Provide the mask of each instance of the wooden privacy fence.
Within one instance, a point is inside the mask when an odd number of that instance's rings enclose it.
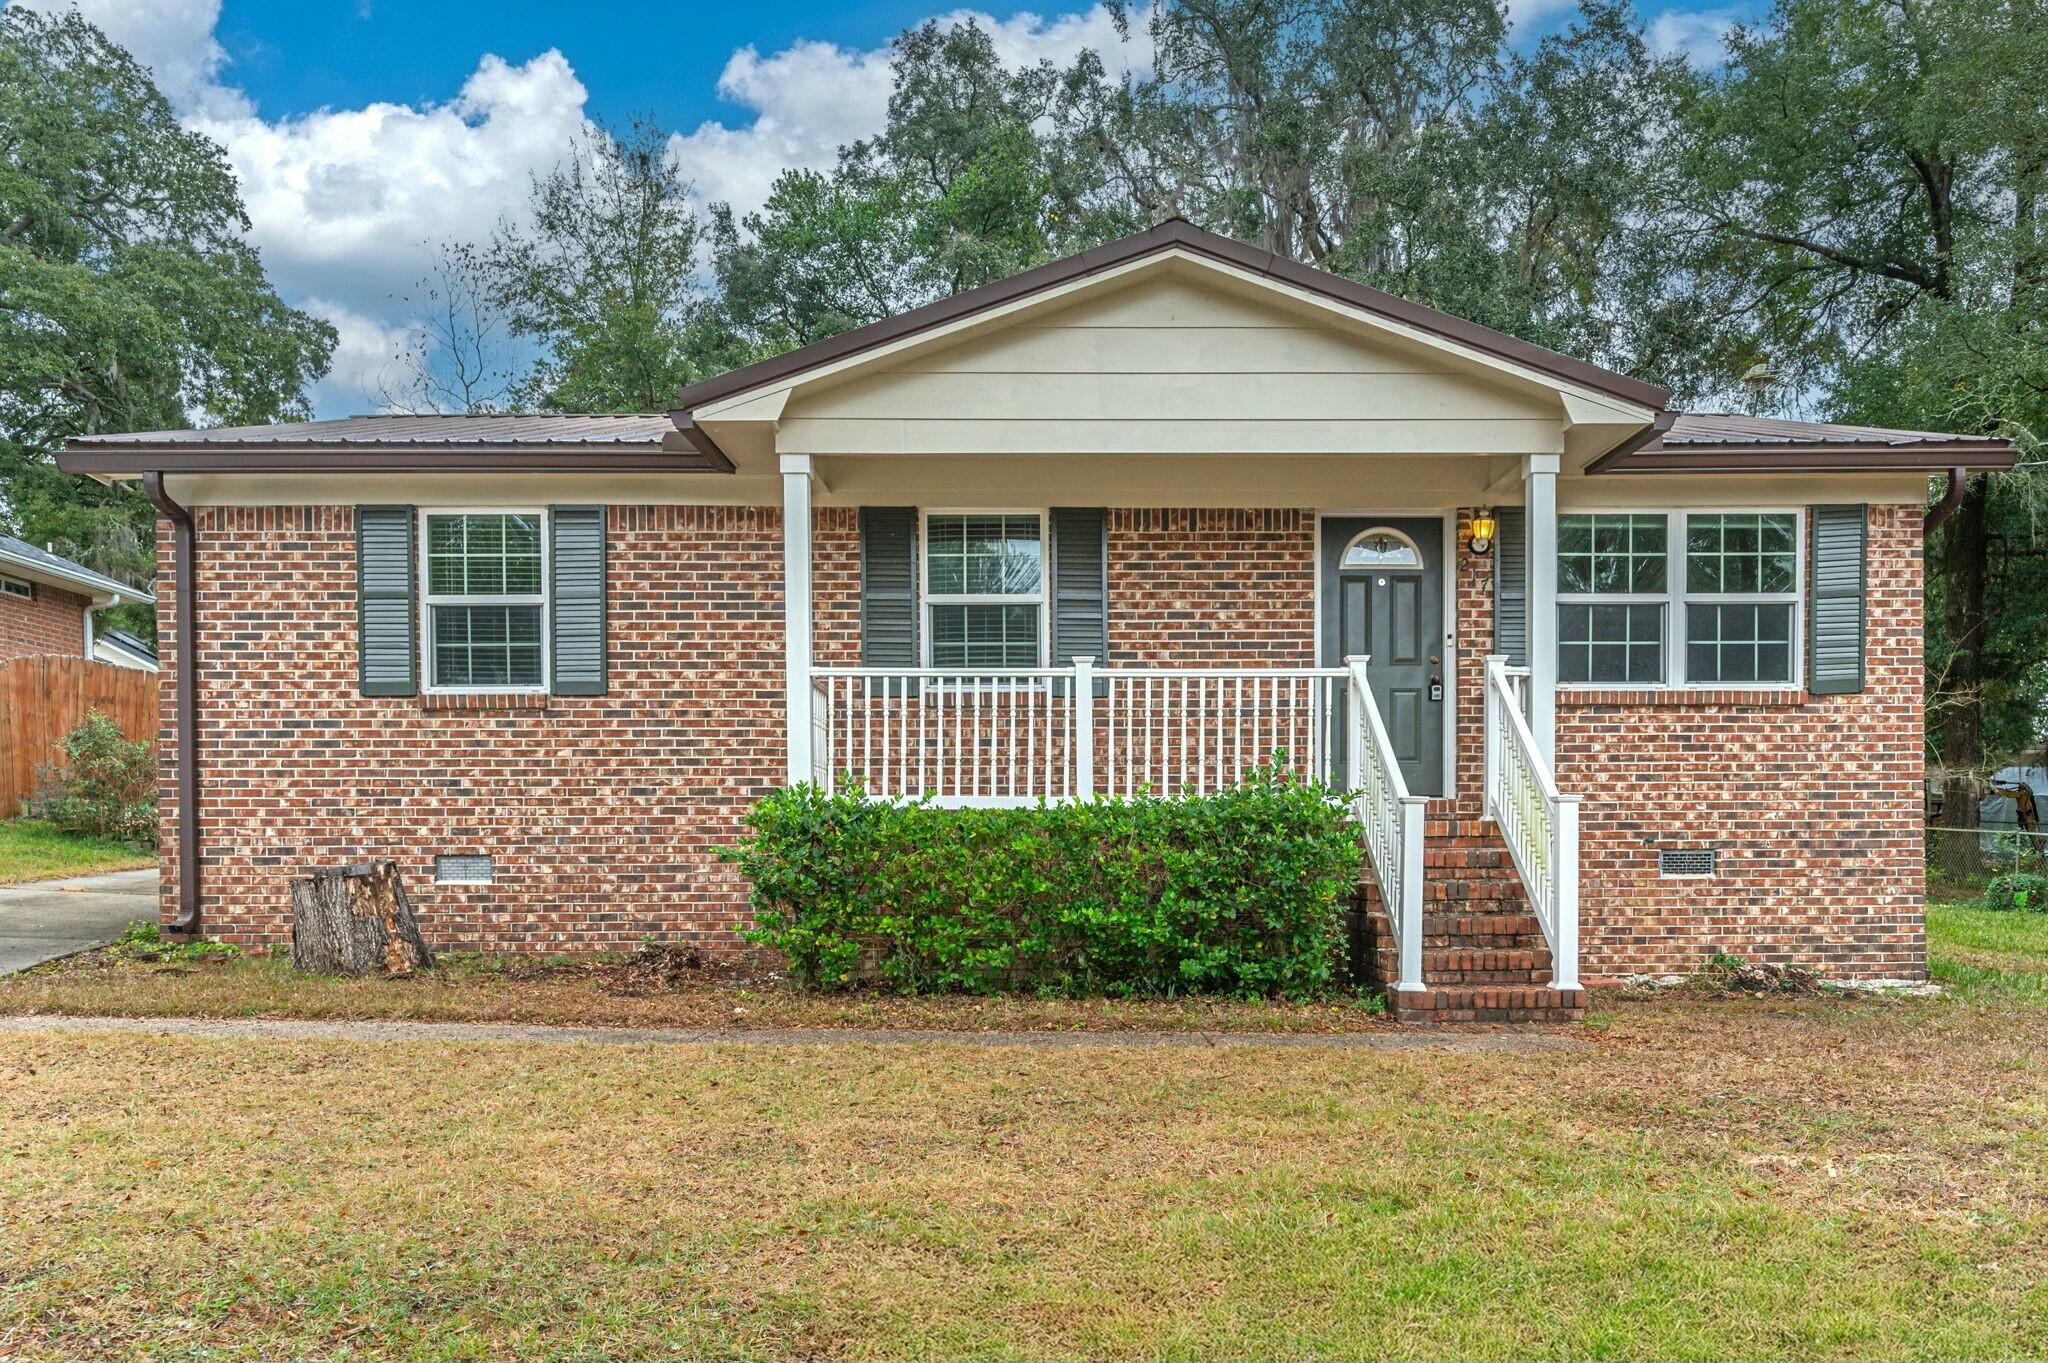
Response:
[[[79,657],[48,655],[17,658],[0,663],[0,817],[15,817],[35,787],[37,767],[59,757],[64,736],[94,709],[114,720],[129,738],[156,741],[158,723],[157,674]]]

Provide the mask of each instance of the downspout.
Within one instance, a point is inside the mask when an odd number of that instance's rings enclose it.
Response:
[[[199,847],[196,726],[197,722],[195,529],[191,511],[173,500],[166,492],[162,472],[147,472],[142,478],[145,493],[158,512],[170,521],[173,530],[174,606],[176,640],[173,721],[177,738],[178,913],[167,929],[172,932],[197,935],[202,924],[199,891]]]
[[[1951,516],[1961,503],[1967,489],[1968,471],[1965,467],[1956,467],[1950,471],[1948,485],[1941,499],[1926,514],[1923,525],[1923,534],[1930,534]]]

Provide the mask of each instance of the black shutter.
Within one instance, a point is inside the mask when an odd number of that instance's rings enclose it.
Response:
[[[1511,666],[1524,667],[1528,665],[1528,575],[1526,517],[1523,508],[1504,508],[1496,512],[1497,536],[1495,548],[1495,652],[1506,655]]]
[[[861,617],[861,663],[866,667],[913,668],[920,666],[918,633],[917,560],[917,510],[910,507],[865,507],[860,507],[862,608]]]
[[[606,592],[606,509],[602,506],[558,506],[550,508],[551,632],[553,663],[551,692],[567,696],[600,696],[608,691]]]
[[[1051,534],[1051,665],[1069,666],[1077,655],[1092,657],[1098,666],[1108,664],[1106,510],[1099,508],[1053,508],[1049,515]]]
[[[360,693],[367,696],[411,696],[417,694],[417,633],[414,605],[415,515],[412,506],[360,506],[356,508],[358,568],[358,664]]]
[[[1845,694],[1863,691],[1865,684],[1867,506],[1861,505],[1826,505],[1810,507],[1812,553],[1809,578],[1810,644],[1807,690],[1815,694]]]

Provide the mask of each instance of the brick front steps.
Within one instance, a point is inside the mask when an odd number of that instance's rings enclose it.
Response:
[[[1564,1023],[1584,1020],[1585,991],[1550,988],[1552,956],[1536,917],[1530,913],[1505,847],[1492,825],[1470,820],[1433,820],[1427,833],[1423,935],[1424,991],[1409,993],[1391,988],[1398,967],[1392,936],[1371,880],[1361,886],[1362,933],[1357,968],[1369,982],[1385,989],[1390,1014],[1403,1023]]]
[[[1498,986],[1455,985],[1439,988],[1433,985],[1422,992],[1387,991],[1389,1014],[1401,1023],[1424,1025],[1443,1023],[1570,1023],[1583,1021],[1585,1014],[1585,990],[1555,990],[1546,985]]]

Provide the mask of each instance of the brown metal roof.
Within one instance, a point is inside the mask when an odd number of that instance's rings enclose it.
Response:
[[[1588,472],[1704,472],[1941,471],[1959,467],[1996,469],[2010,467],[2017,456],[2009,440],[1959,434],[1790,420],[1725,413],[1675,413],[1666,431],[1634,450],[1623,450],[1594,461]]]
[[[1071,281],[1176,248],[1262,275],[1556,378],[1661,411],[1670,399],[1665,389],[1522,340],[1466,320],[1195,227],[1175,217],[1144,231],[688,386],[677,397],[678,422],[703,404],[914,336]]]
[[[663,412],[632,414],[365,415],[297,423],[86,436],[72,439],[57,460],[65,471],[88,474],[132,475],[144,465],[166,473],[229,472],[681,472],[730,471],[732,465],[714,452],[665,444],[676,432],[675,422]]]
[[[142,445],[171,447],[298,444],[330,446],[377,445],[451,445],[658,444],[675,427],[666,413],[645,414],[526,414],[438,415],[377,414],[285,424],[84,436],[69,441],[73,449]]]

